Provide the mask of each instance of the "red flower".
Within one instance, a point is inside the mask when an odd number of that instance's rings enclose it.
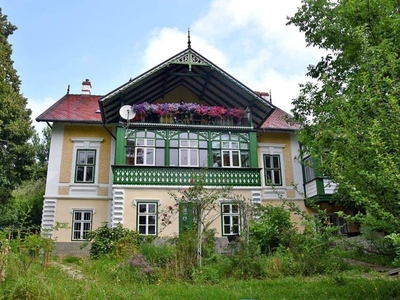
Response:
[[[171,206],[169,206],[169,210],[172,210],[174,208]]]

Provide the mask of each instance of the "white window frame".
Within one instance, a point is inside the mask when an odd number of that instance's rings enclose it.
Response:
[[[139,200],[134,202],[137,208],[137,219],[136,223],[137,231],[140,235],[148,235],[155,236],[157,235],[158,225],[158,208],[159,202],[157,201],[141,201]],[[151,225],[154,225],[154,233],[150,233],[150,229],[149,231]],[[150,217],[154,217],[154,224],[149,223]],[[140,217],[144,217],[145,219],[145,223],[140,223]],[[140,212],[140,210],[141,206],[145,206],[145,208],[146,208],[144,212]],[[154,205],[154,212],[149,211],[149,207]],[[145,231],[144,232],[140,232],[140,226],[144,226]]]
[[[198,167],[199,165],[199,155],[198,140],[180,140],[179,157],[179,166],[187,166]],[[195,156],[196,161],[193,165],[191,162],[192,156]],[[185,164],[183,160],[185,154],[186,152],[187,163]]]
[[[135,150],[135,165],[142,166],[154,166],[155,164],[156,159],[155,154],[156,156],[155,145],[155,140],[153,139],[142,138],[138,138],[136,139]],[[143,151],[143,163],[138,163],[138,151],[139,149]],[[151,150],[152,152],[153,159],[152,163],[147,163],[148,155],[147,150]],[[143,141],[142,145],[139,144],[139,141]]]
[[[221,218],[222,232],[222,236],[235,235],[240,235],[241,229],[241,224],[240,207],[238,203],[228,202],[222,202],[221,205]],[[225,212],[224,209],[227,205],[229,208],[229,212]],[[225,218],[229,218],[229,224],[225,224]],[[225,227],[229,225],[229,232],[225,231]],[[234,232],[233,227],[237,225],[237,232]],[[237,210],[236,212],[233,210],[233,206],[237,206]],[[237,223],[233,222],[236,217],[237,219]]]
[[[241,167],[241,161],[242,157],[241,156],[240,145],[239,141],[221,141],[221,157],[222,167],[239,168]],[[228,154],[229,156],[229,165],[225,164],[224,154]],[[234,155],[237,155],[238,165],[234,165]]]
[[[87,240],[86,236],[91,230],[92,232],[93,224],[93,220],[94,210],[92,209],[81,209],[77,208],[72,210],[72,232],[71,240],[76,241],[83,241]],[[77,220],[76,219],[76,213],[81,213],[81,219]],[[89,214],[90,218],[90,220],[85,220],[85,214]],[[80,225],[78,229],[74,228],[77,227],[74,225]],[[85,227],[88,223],[89,227],[89,228]],[[76,232],[80,236],[76,237]]]
[[[308,157],[304,159],[304,171],[305,179],[304,177],[305,183],[310,182],[316,178],[315,170],[313,161],[311,157]]]

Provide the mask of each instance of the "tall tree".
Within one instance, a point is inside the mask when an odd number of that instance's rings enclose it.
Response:
[[[317,159],[320,170],[338,184],[339,191],[342,201],[365,212],[365,222],[387,232],[400,233],[400,104],[400,0],[303,0],[302,5],[294,16],[290,17],[288,24],[296,25],[305,35],[306,41],[309,45],[325,49],[329,54],[324,57],[315,65],[309,65],[308,74],[312,81],[302,85],[300,95],[293,102],[294,106],[293,113],[296,121],[300,122],[303,126],[298,135],[300,142],[304,145],[303,154],[307,153]]]
[[[50,146],[51,134],[51,127],[47,127],[42,130],[42,139],[38,132],[35,132],[31,140],[32,145],[34,149],[35,162],[32,166],[32,179],[36,180],[39,179],[45,179],[47,174],[47,169]]]
[[[34,162],[34,155],[32,146],[29,141],[33,134],[33,130],[30,119],[31,111],[26,108],[27,103],[27,99],[22,96],[20,92],[20,81],[16,71],[13,66],[12,53],[12,47],[8,40],[9,37],[17,28],[7,20],[7,16],[2,14],[2,10],[0,8],[0,167],[0,203],[5,203],[10,199],[11,193],[14,187],[24,180],[31,177],[29,166]]]

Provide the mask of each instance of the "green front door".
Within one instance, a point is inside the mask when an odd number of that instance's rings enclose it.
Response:
[[[197,213],[198,207],[197,209],[196,203],[186,202],[181,202],[179,205],[179,233],[182,233],[188,230],[196,229],[197,225]]]

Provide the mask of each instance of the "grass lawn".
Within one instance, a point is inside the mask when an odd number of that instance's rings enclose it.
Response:
[[[32,266],[26,274],[16,274],[11,265],[9,270],[10,274],[4,283],[0,283],[0,299],[53,299],[57,300],[70,299],[204,299],[326,299],[400,299],[400,278],[376,273],[366,273],[360,270],[353,270],[335,275],[314,277],[291,277],[272,279],[240,281],[224,280],[215,284],[199,283],[185,283],[173,281],[158,281],[151,283],[137,283],[126,273],[122,272],[116,273],[111,264],[104,263],[96,266],[88,262],[78,265],[71,264],[73,267],[80,268],[82,275],[81,279],[74,278],[58,265],[54,265],[43,271],[40,265]]]

